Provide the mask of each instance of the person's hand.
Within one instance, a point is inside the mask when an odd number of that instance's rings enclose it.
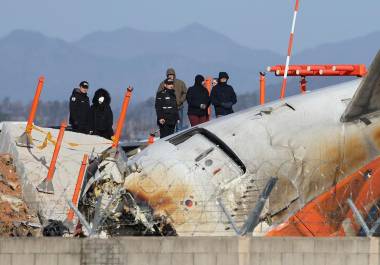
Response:
[[[159,122],[162,126],[165,122],[165,119],[160,119]]]
[[[200,108],[204,110],[205,108],[206,110],[206,104],[202,104],[201,103]]]

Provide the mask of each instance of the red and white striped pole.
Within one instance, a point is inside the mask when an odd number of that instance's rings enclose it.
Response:
[[[299,0],[296,0],[292,25],[289,42],[288,48],[288,52],[286,60],[286,64],[281,90],[281,94],[280,98],[283,99],[285,98],[285,94],[286,88],[287,79],[289,67],[290,59],[292,51],[293,42],[295,29],[297,14],[299,7]]]

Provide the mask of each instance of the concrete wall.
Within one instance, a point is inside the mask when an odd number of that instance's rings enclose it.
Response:
[[[243,265],[267,265],[286,264],[293,265],[375,265],[379,264],[380,247],[378,238],[328,238],[324,239],[302,238],[248,238],[228,237],[220,238],[216,237],[188,238],[129,238],[117,238],[108,240],[94,239],[67,239],[61,238],[53,239],[47,238],[13,239],[4,238],[0,240],[0,265],[80,265],[91,264],[98,265],[102,264],[115,265],[123,264],[128,265],[143,265],[147,264],[158,265],[191,265],[195,264],[210,265],[238,264]]]

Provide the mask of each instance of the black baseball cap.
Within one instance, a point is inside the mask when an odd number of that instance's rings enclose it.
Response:
[[[172,79],[167,78],[164,82],[166,85],[170,85],[174,84],[174,80]]]
[[[89,83],[86,81],[82,81],[81,83],[80,81],[79,87],[89,88]]]

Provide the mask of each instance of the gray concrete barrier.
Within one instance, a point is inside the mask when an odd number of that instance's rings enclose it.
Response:
[[[103,264],[112,265],[124,264],[129,265],[191,265],[195,264],[210,265],[238,264],[243,265],[274,265],[278,264],[293,265],[379,265],[380,248],[379,239],[375,238],[266,238],[212,237],[178,238],[129,237],[127,238],[116,238],[107,240],[95,239],[35,238],[21,239],[1,238],[0,243],[0,265],[83,265],[88,264],[99,265]]]

